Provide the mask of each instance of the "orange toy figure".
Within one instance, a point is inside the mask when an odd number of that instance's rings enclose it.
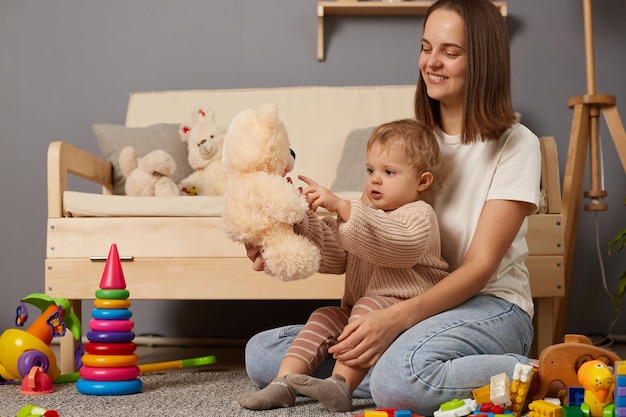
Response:
[[[607,411],[605,407],[613,405],[613,395],[615,382],[613,373],[609,367],[603,362],[599,360],[592,360],[582,364],[577,373],[579,382],[584,387],[584,402],[581,406],[582,414],[588,417],[603,417]],[[612,410],[608,410],[611,416],[613,415]]]

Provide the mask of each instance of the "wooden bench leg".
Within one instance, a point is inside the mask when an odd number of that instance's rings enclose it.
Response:
[[[69,331],[60,339],[60,352],[58,360],[60,363],[59,367],[62,374],[71,373],[76,372],[75,355],[75,351],[80,343],[80,338],[77,342]],[[69,300],[72,308],[79,320],[81,320],[81,300]]]
[[[548,297],[543,297],[534,299],[535,309],[535,329],[532,356],[537,359],[543,350],[554,343],[554,338],[553,299]]]

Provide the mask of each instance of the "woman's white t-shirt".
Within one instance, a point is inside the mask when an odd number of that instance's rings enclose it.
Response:
[[[449,170],[442,189],[435,202],[434,207],[438,217],[441,231],[442,255],[449,264],[451,271],[457,268],[463,261],[470,245],[485,202],[489,200],[510,200],[527,202],[534,205],[531,214],[536,210],[539,201],[540,187],[541,156],[538,138],[526,127],[518,123],[504,133],[498,140],[472,143],[464,145],[460,141],[460,136],[450,136],[437,129],[436,133],[443,157],[449,164]],[[505,299],[517,305],[533,317],[534,311],[528,276],[528,270],[524,263],[529,253],[525,238],[527,230],[527,218],[523,224],[497,269],[481,292]]]

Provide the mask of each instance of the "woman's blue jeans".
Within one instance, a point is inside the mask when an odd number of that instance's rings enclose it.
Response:
[[[523,310],[508,301],[490,296],[476,296],[459,306],[422,321],[403,333],[392,343],[355,392],[354,397],[372,397],[378,407],[398,409],[409,409],[421,415],[431,415],[443,403],[455,398],[463,399],[472,397],[472,390],[489,384],[490,377],[505,372],[511,378],[516,362],[527,363],[533,336],[532,320]],[[287,326],[262,332],[252,337],[247,344],[245,352],[246,367],[249,377],[261,387],[267,385],[276,375],[284,353],[303,326]],[[314,376],[324,378],[330,375],[335,361],[330,357],[315,371]]]

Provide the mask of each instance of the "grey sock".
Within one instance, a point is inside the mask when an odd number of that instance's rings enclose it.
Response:
[[[313,398],[321,402],[330,412],[352,411],[352,394],[350,386],[346,383],[344,378],[339,375],[334,375],[326,379],[319,379],[306,375],[295,374],[286,376],[288,384],[300,393]]]
[[[289,386],[284,377],[275,378],[267,387],[252,393],[241,394],[237,396],[237,401],[242,407],[254,410],[265,410],[269,409],[294,406],[295,405],[296,393],[294,389]]]

